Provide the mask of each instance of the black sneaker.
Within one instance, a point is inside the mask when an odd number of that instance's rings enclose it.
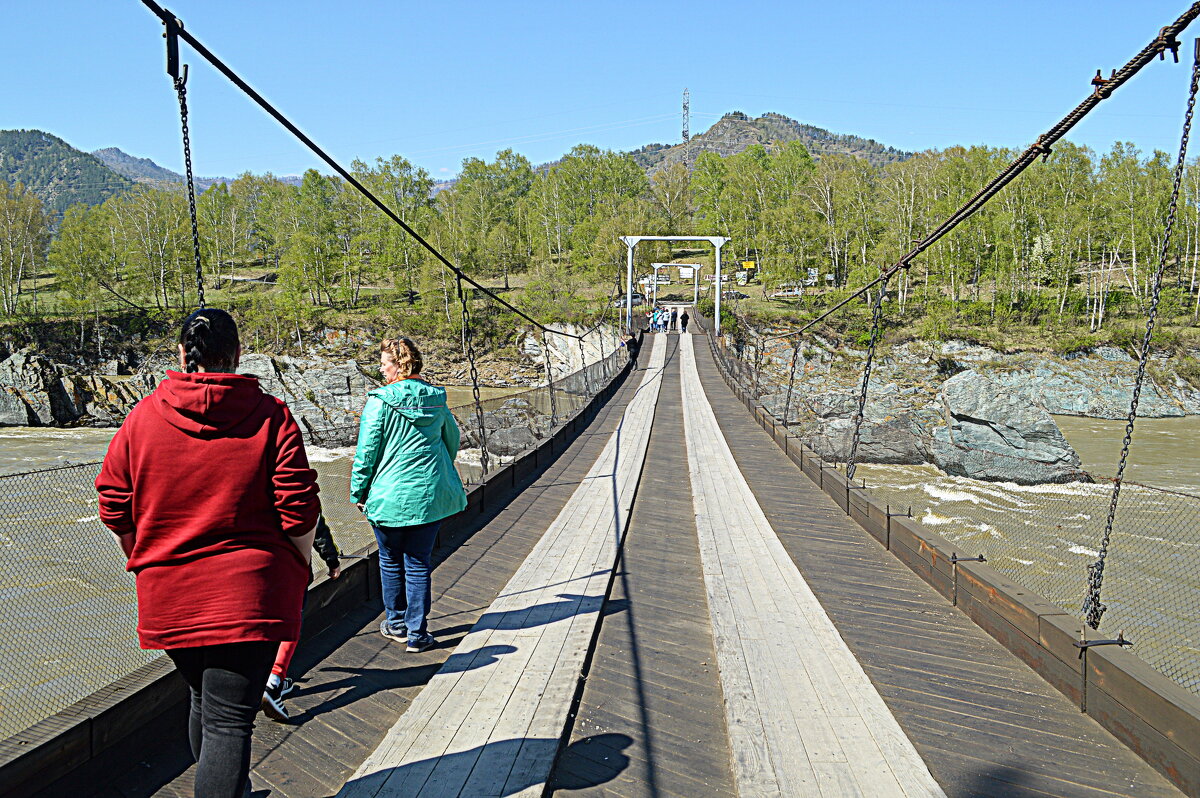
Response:
[[[432,634],[426,632],[424,635],[409,639],[406,651],[410,653],[417,653],[425,651],[435,646],[437,642]]]
[[[290,723],[290,717],[283,702],[283,695],[284,681],[274,686],[268,685],[262,696],[261,707],[264,713],[271,719],[281,723]],[[289,683],[292,680],[284,680]]]
[[[405,642],[408,638],[407,629],[402,622],[390,622],[385,619],[380,623],[380,633],[385,637],[400,642]]]
[[[286,698],[291,693],[297,689],[297,686],[293,680],[285,677],[282,681],[280,687],[280,698]]]

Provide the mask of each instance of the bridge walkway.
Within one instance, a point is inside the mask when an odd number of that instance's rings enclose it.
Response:
[[[376,608],[367,607],[298,657],[304,673],[295,727],[263,723],[255,737],[254,781],[260,796],[305,796],[343,794],[416,795],[674,795],[861,794],[1043,796],[1178,796],[1173,787],[875,543],[788,461],[722,383],[703,337],[654,336],[643,350],[643,363],[574,446],[507,508],[481,521],[466,545],[451,551],[437,569],[434,628],[447,644],[423,655],[405,655],[378,635]],[[518,697],[523,670],[576,678],[581,668],[586,677],[572,718],[574,691],[543,690],[506,704],[486,689],[511,679],[503,694]],[[605,507],[612,525],[563,522],[592,481],[617,485]],[[442,756],[395,754],[422,712],[426,730],[443,741]],[[630,424],[631,406],[648,396],[654,370],[662,374],[652,403],[637,411],[654,425]],[[555,626],[562,669],[536,661]],[[532,733],[542,703],[554,705],[557,730]],[[160,795],[191,794],[187,771],[161,785]],[[712,578],[723,559],[737,561],[744,582]],[[594,541],[591,547],[546,544],[554,530]],[[632,445],[618,449],[638,467],[607,461],[620,430]],[[129,778],[106,795],[144,795]],[[778,611],[760,613],[761,625],[745,612],[766,600]],[[537,593],[535,602],[512,606],[516,588]],[[847,725],[829,723],[828,705],[851,720]],[[575,594],[572,601],[544,601],[553,591]],[[749,712],[764,733],[746,734]],[[730,659],[730,639],[749,655]],[[551,577],[566,566],[571,587]],[[464,701],[456,685],[476,685]],[[439,678],[449,687],[432,703]],[[756,546],[750,559],[737,550]]]
[[[382,615],[378,597],[366,603],[338,623],[300,646],[290,669],[299,687],[287,700],[293,724],[283,726],[260,716],[254,735],[251,772],[255,798],[311,798],[336,794],[453,652],[457,644],[483,614],[526,558],[596,461],[638,388],[636,374],[631,374],[569,448],[500,509],[492,505],[459,535],[434,552],[433,603],[429,626],[441,644],[421,654],[409,654],[377,632]],[[143,798],[150,795],[185,798],[193,795],[193,770],[180,718],[171,717],[160,733],[172,743],[149,747],[133,766],[98,783],[95,795],[111,798]]]
[[[780,451],[723,383],[704,337],[693,338],[698,380],[737,465],[776,536],[943,791],[952,796],[1178,796],[1177,789],[962,614],[858,527]],[[697,581],[702,579],[689,484],[680,482],[683,434],[677,388],[680,365],[669,362],[646,465],[613,598],[627,602],[622,612],[605,618],[572,733],[572,756],[560,759],[555,772],[555,796],[729,795],[735,791],[715,773],[714,762],[729,761],[728,738],[713,732],[714,705],[711,697],[712,627],[696,608]],[[608,782],[586,787],[589,768],[619,760],[626,768]],[[622,745],[576,747],[575,743],[606,737]],[[686,621],[687,638],[664,642]],[[799,645],[797,660],[810,653]]]

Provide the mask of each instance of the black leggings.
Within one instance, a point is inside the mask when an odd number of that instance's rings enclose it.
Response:
[[[241,798],[247,792],[251,751],[251,735],[279,642],[242,642],[236,643],[167,650],[190,689],[189,740],[192,753],[197,762],[194,792],[195,798]]]

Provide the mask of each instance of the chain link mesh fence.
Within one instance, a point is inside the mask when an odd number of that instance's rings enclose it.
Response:
[[[136,599],[133,576],[124,570],[125,560],[112,534],[99,520],[94,482],[101,463],[92,463],[0,476],[0,550],[3,554],[0,587],[6,633],[0,641],[0,739],[6,739],[160,656],[163,652],[140,650],[136,640]],[[629,351],[621,346],[602,359],[546,385],[482,403],[494,462],[505,462],[554,433],[555,429],[611,382],[624,366]],[[323,511],[340,550],[349,554],[375,544],[373,531],[349,498],[350,469],[357,426],[312,431],[307,437],[313,466],[318,472]],[[463,451],[456,465],[465,483],[479,482],[477,422],[474,403],[451,408],[463,432]],[[314,574],[324,573],[325,565],[314,556]]]
[[[962,556],[984,555],[991,567],[1072,614],[1079,615],[1087,586],[1087,567],[1097,559],[1112,491],[1112,480],[1094,477],[1076,463],[1054,461],[1031,451],[1027,457],[944,439],[937,442],[945,469],[904,455],[891,433],[920,431],[927,422],[914,396],[910,407],[890,396],[887,417],[872,412],[870,396],[855,477],[897,513],[910,508],[914,518],[961,548]],[[1122,490],[1106,567],[1102,599],[1108,608],[1100,628],[1107,637],[1120,631],[1135,643],[1132,650],[1150,665],[1194,693],[1200,694],[1200,496],[1126,481]],[[855,406],[834,406],[797,380],[788,398],[785,368],[758,368],[753,343],[728,340],[713,347],[720,367],[745,389],[756,392],[766,410],[786,425],[844,475]],[[887,462],[888,453],[896,454],[898,462]]]

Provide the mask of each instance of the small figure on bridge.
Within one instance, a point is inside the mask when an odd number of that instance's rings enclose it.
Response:
[[[154,392],[136,406],[112,440],[96,483],[101,521],[117,535],[136,579],[139,641],[144,649],[164,649],[190,689],[189,742],[196,761],[195,794],[237,797],[249,792],[250,734],[280,642],[298,640],[314,530],[320,513],[316,472],[310,468],[299,429],[284,402],[263,392],[256,377],[235,374],[241,351],[236,324],[227,312],[207,307],[193,313],[183,322],[178,349],[182,372],[170,371]]]
[[[670,331],[675,332],[678,330],[677,325],[679,313],[677,308],[672,308],[670,315]]]
[[[415,343],[405,337],[381,342],[380,367],[386,387],[370,392],[362,414],[351,480],[351,498],[366,515],[374,530],[378,543],[385,617],[379,630],[386,637],[407,642],[407,652],[421,652],[437,644],[426,625],[431,602],[431,556],[442,519],[465,509],[467,501],[462,482],[453,465],[460,444],[460,431],[447,406],[445,389],[431,385],[419,376],[424,362]]]
[[[299,641],[286,641],[280,643],[261,702],[263,712],[269,717],[279,722],[286,723],[290,721],[290,717],[282,700],[295,688],[294,681],[286,676]],[[323,515],[319,517],[313,542],[313,548],[325,563],[330,579],[338,579],[341,574],[339,551],[326,520]]]
[[[630,332],[627,338],[621,343],[628,348],[630,361],[634,371],[638,368],[637,362],[640,349],[640,343],[636,334]]]
[[[690,317],[686,309],[682,313],[679,318],[682,333],[686,334]]]

